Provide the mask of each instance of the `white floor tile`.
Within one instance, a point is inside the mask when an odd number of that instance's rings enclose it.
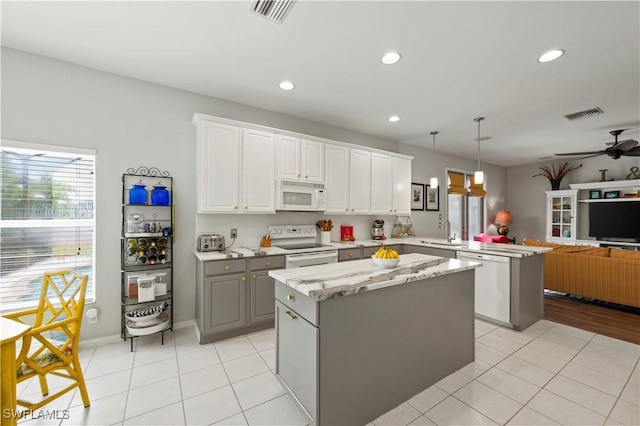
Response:
[[[524,345],[530,342],[534,337],[524,334],[521,332],[507,328],[501,327],[491,332],[492,335],[498,336],[515,342]]]
[[[636,365],[635,369],[633,371],[629,380],[629,383],[639,386],[640,386],[640,364]]]
[[[477,411],[499,424],[505,424],[523,405],[515,401],[479,382],[473,381],[456,392],[454,396]]]
[[[488,364],[483,361],[477,360],[473,362],[460,369],[459,372],[460,372],[472,378],[476,378],[492,367]]]
[[[632,404],[623,400],[618,400],[611,413],[610,418],[624,425],[635,426],[640,425],[640,406]]]
[[[230,383],[222,365],[220,364],[215,366],[205,367],[199,370],[184,374],[180,376],[180,380],[183,400],[189,398],[229,385]]]
[[[567,347],[546,339],[547,333],[534,340],[527,345],[527,349],[533,349],[552,356],[561,360],[565,363],[570,361],[578,353],[580,349],[574,349]]]
[[[404,403],[389,411],[371,422],[376,426],[396,426],[400,425],[405,426],[421,417],[421,413],[408,403]]]
[[[580,339],[586,341],[590,341],[596,334],[592,332],[567,325],[554,323],[553,327],[547,332],[556,333],[560,333],[564,335]]]
[[[560,424],[527,407],[523,407],[506,425],[513,426],[555,426]]]
[[[107,344],[103,345],[96,346],[93,354],[92,359],[109,358],[118,355],[128,354],[132,354],[130,345],[129,341],[120,340],[122,341]]]
[[[483,344],[476,341],[475,346],[475,359],[485,362],[491,366],[495,365],[508,356],[509,354],[499,351],[493,348]]]
[[[255,348],[251,343],[248,338],[243,336],[233,338],[215,342],[214,345],[219,355],[220,361],[225,362],[234,359],[253,354],[257,352]]]
[[[224,419],[216,423],[214,423],[214,425],[219,426],[244,426],[248,425],[247,421],[243,413],[239,413],[226,419]]]
[[[449,394],[453,393],[464,386],[472,380],[470,377],[456,371],[438,382],[435,385]]]
[[[605,417],[609,414],[616,400],[616,398],[601,391],[563,376],[559,375],[551,380],[545,387],[546,390],[572,401],[600,414]]]
[[[271,370],[275,370],[275,349],[268,349],[260,352],[260,355],[264,361]]]
[[[554,375],[554,373],[550,371],[526,361],[513,356],[504,360],[496,366],[496,367],[539,387],[543,387]]]
[[[497,335],[492,332],[481,337],[476,339],[476,342],[490,347],[494,349],[503,353],[511,354],[521,348],[524,345],[522,344]]]
[[[134,353],[128,352],[126,353],[120,354],[109,357],[94,359],[92,359],[84,373],[85,380],[94,378],[121,371],[133,368],[134,357]]]
[[[571,379],[607,393],[615,397],[619,396],[626,382],[624,381],[583,366],[575,362],[570,362],[560,371],[560,375]]]
[[[86,408],[81,405],[71,408],[69,412],[69,418],[63,421],[62,425],[68,426],[85,425],[99,426],[120,423],[124,420],[125,409],[127,398],[127,392],[122,392],[97,400],[91,400],[91,406]]]
[[[526,406],[563,425],[578,425],[582,426],[591,425],[602,425],[606,418],[580,405],[552,393],[544,389],[534,397]]]
[[[244,411],[284,394],[286,393],[271,371],[232,384],[238,400],[241,406]]]
[[[424,416],[420,416],[419,418],[409,423],[409,426],[427,426],[436,425],[431,420]]]
[[[259,352],[269,349],[275,348],[275,339],[276,341],[275,329],[271,328],[273,329],[264,330],[253,333],[246,335],[255,348]]]
[[[438,425],[442,426],[447,425],[497,425],[492,420],[460,401],[454,397],[451,396],[446,399],[427,412],[425,416]]]
[[[92,403],[106,397],[128,391],[129,387],[132,370],[125,370],[120,372],[115,373],[88,380],[85,379],[85,383],[90,400]],[[82,406],[82,400],[79,392],[76,391],[71,403],[71,407]]]
[[[626,382],[630,377],[633,367],[616,362],[601,355],[592,350],[586,349],[589,345],[579,353],[576,356],[572,361],[587,368],[589,368],[604,374]]]
[[[541,388],[530,383],[499,368],[493,368],[475,379],[479,382],[522,404],[526,404]]]
[[[581,338],[570,335],[558,330],[555,327],[550,330],[539,337],[539,339],[557,344],[562,346],[573,350],[577,352],[581,350],[588,344],[588,340],[585,340]]]
[[[559,372],[567,363],[568,361],[540,351],[530,347],[531,343],[513,354],[514,358],[515,357],[555,373]]]
[[[217,352],[213,346],[209,345],[206,349],[188,353],[178,357],[178,365],[180,374],[184,374],[189,372],[196,371],[206,367],[221,364],[221,362]]]
[[[249,425],[269,426],[307,425],[308,421],[294,402],[288,395],[283,395],[279,397],[245,411],[244,413]]]
[[[133,425],[140,425],[145,426],[152,425],[157,426],[164,425],[171,426],[186,425],[182,401],[166,406],[142,415],[124,420],[124,426]]]
[[[627,353],[636,357],[640,357],[640,345],[613,338],[607,336],[599,335],[595,335],[592,341],[593,343],[597,344],[614,349],[618,351]]]
[[[138,344],[135,351],[134,367],[137,367],[150,364],[167,359],[176,359],[176,350],[173,342],[167,343],[166,340],[164,345],[157,343],[144,345]]]
[[[159,382],[133,389],[129,391],[125,415],[125,419],[129,419],[150,412],[177,402],[181,401],[182,397],[180,390],[179,378],[175,377]]]
[[[625,387],[620,397],[623,400],[632,404],[640,405],[640,387],[634,384],[628,383]]]
[[[536,338],[545,332],[552,328],[556,326],[557,324],[550,321],[544,320],[540,320],[523,331],[521,333],[528,336]]]
[[[431,409],[437,404],[449,396],[449,394],[436,386],[431,386],[408,400],[408,403],[418,410],[420,413],[424,413]]]
[[[186,418],[187,425],[208,425],[228,418],[242,411],[231,386],[227,386],[184,400],[183,402]]]
[[[234,383],[259,374],[270,371],[270,369],[259,354],[256,353],[251,355],[231,360],[223,363],[224,368],[228,376],[231,383]]]
[[[134,388],[162,381],[166,379],[178,376],[178,368],[176,357],[133,368],[131,378],[131,388]]]
[[[640,357],[638,350],[629,350],[631,343],[617,341],[616,339],[610,339],[606,341],[602,341],[594,338],[584,349],[582,353],[609,361],[612,361],[626,366],[635,367]],[[609,345],[604,345],[596,342],[609,343]]]

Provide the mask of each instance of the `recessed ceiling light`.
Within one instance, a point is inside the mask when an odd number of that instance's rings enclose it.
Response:
[[[388,119],[389,122],[396,122],[400,120],[400,118],[401,117],[393,115],[395,116],[390,116]]]
[[[283,90],[290,90],[294,89],[295,85],[292,82],[288,81],[283,81],[279,83],[279,87]]]
[[[401,58],[400,54],[396,52],[388,52],[381,59],[383,63],[388,65],[397,63]]]
[[[546,52],[539,57],[538,62],[543,63],[549,62],[557,59],[562,56],[565,52],[565,50],[563,49],[555,49]]]

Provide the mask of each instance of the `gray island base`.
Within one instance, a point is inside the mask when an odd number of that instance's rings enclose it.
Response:
[[[393,269],[379,269],[371,259],[288,270],[277,270],[269,273],[276,281],[276,375],[313,425],[364,425],[474,360],[474,269],[477,263],[418,254],[403,255],[398,266]]]

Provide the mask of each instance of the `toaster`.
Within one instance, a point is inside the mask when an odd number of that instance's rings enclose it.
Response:
[[[198,237],[197,245],[197,249],[199,252],[220,251],[225,251],[225,240],[223,235],[217,234],[203,234]]]

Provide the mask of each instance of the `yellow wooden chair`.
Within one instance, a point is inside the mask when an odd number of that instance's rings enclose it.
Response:
[[[71,269],[52,272],[45,272],[42,285],[39,303],[37,308],[7,314],[3,316],[27,324],[25,317],[35,318],[30,331],[26,337],[17,359],[17,384],[34,377],[38,377],[42,393],[46,398],[34,403],[18,399],[17,405],[27,408],[21,413],[36,410],[77,387],[80,392],[84,406],[88,407],[90,403],[78,355],[78,349],[88,276],[79,274]],[[49,396],[47,373],[73,381],[67,386]]]

